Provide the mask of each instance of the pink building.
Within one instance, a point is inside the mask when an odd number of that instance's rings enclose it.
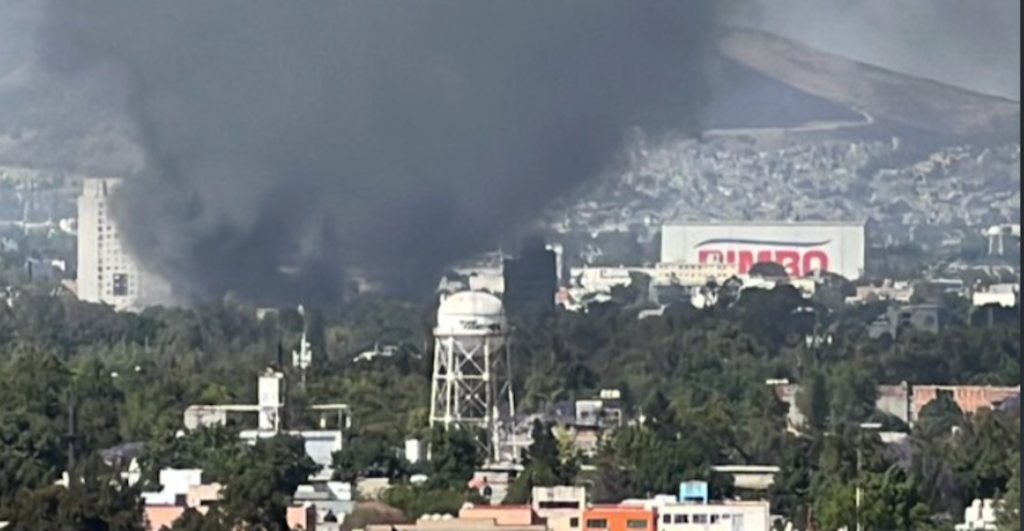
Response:
[[[146,506],[144,510],[148,531],[160,531],[165,528],[169,529],[190,508],[186,506]],[[317,515],[314,507],[290,507],[287,512],[287,521],[290,528],[294,530],[311,531],[317,531]],[[203,514],[209,512],[209,507],[198,507],[194,509]]]
[[[530,506],[472,506],[468,505],[459,511],[459,519],[469,521],[493,521],[497,527],[517,527],[537,525],[542,523],[537,515]]]
[[[203,484],[201,470],[177,470],[169,469],[161,471],[160,476],[161,491],[143,493],[145,519],[148,531],[159,531],[165,528],[170,528],[189,508],[205,515],[221,498],[222,486],[218,484]],[[317,531],[317,514],[314,506],[295,506],[287,510],[287,522],[292,530]]]

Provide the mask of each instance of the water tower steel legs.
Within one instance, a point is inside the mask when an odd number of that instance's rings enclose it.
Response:
[[[436,337],[435,341],[430,422],[431,426],[441,426],[447,429],[466,429],[483,432],[482,448],[490,464],[501,461],[501,449],[503,445],[501,430],[503,418],[509,418],[514,412],[508,366],[509,348],[503,339],[484,335],[479,337],[462,338],[453,336]],[[507,396],[509,404],[502,403]]]

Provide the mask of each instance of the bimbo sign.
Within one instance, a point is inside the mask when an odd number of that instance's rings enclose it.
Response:
[[[831,272],[833,260],[827,249],[833,241],[796,242],[742,239],[712,239],[701,242],[696,247],[701,264],[722,263],[737,266],[740,274],[747,275],[754,266],[760,263],[775,263],[784,268],[791,277],[800,278],[815,272]]]

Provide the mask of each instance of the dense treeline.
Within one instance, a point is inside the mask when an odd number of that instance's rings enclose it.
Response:
[[[868,339],[864,325],[885,311],[884,306],[847,308],[806,301],[792,288],[771,291],[750,291],[735,305],[699,311],[685,306],[670,308],[663,317],[640,320],[629,308],[633,294],[620,294],[625,302],[594,307],[587,313],[523,318],[516,323],[514,369],[519,399],[528,411],[540,411],[561,401],[593,397],[600,389],[621,389],[629,412],[646,421],[618,432],[595,460],[599,472],[589,476],[555,464],[547,448],[526,475],[534,485],[569,480],[588,482],[599,500],[672,491],[679,479],[709,478],[721,495],[737,495],[728,479],[713,477],[712,464],[784,464],[785,473],[773,498],[779,511],[802,522],[812,510],[821,523],[849,522],[848,489],[859,482],[879,494],[877,514],[900,514],[901,520],[879,523],[912,530],[981,496],[999,496],[1014,484],[1009,463],[1019,451],[1019,416],[987,414],[968,419],[946,410],[940,431],[915,434],[901,455],[879,449],[877,461],[855,466],[857,454],[870,455],[875,438],[853,430],[861,422],[881,419],[874,409],[877,385],[902,383],[1020,385],[1020,322],[972,327],[957,320],[938,336],[907,332],[894,341]],[[118,314],[105,308],[60,298],[25,294],[0,309],[0,507],[16,507],[101,450],[125,442],[148,442],[153,466],[180,465],[181,451],[165,451],[187,405],[254,402],[256,375],[280,359],[288,360],[305,332],[317,355],[306,386],[288,386],[293,426],[302,428],[304,404],[344,402],[353,406],[356,436],[336,464],[340,475],[385,474],[400,479],[410,472],[393,454],[405,436],[435,437],[426,430],[433,307],[365,298],[334,308],[259,312],[236,301],[189,310],[152,309],[140,315]],[[784,378],[805,384],[799,403],[811,422],[800,438],[786,432],[785,409],[765,381]],[[397,489],[390,500],[416,514],[432,507],[420,507],[422,486]],[[377,346],[399,346],[395,356],[356,362],[356,356]],[[440,486],[451,504],[461,502],[458,482],[449,478]],[[579,463],[564,447],[557,458],[562,463]],[[225,448],[214,436],[200,447]],[[906,507],[882,506],[898,497]]]

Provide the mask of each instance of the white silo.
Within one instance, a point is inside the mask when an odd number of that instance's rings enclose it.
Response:
[[[442,426],[447,429],[458,428],[481,430],[487,435],[484,447],[489,463],[498,463],[507,459],[502,450],[506,443],[502,428],[515,413],[510,374],[509,327],[502,301],[493,295],[480,292],[461,292],[444,299],[439,308],[434,335],[435,339],[430,426]]]

